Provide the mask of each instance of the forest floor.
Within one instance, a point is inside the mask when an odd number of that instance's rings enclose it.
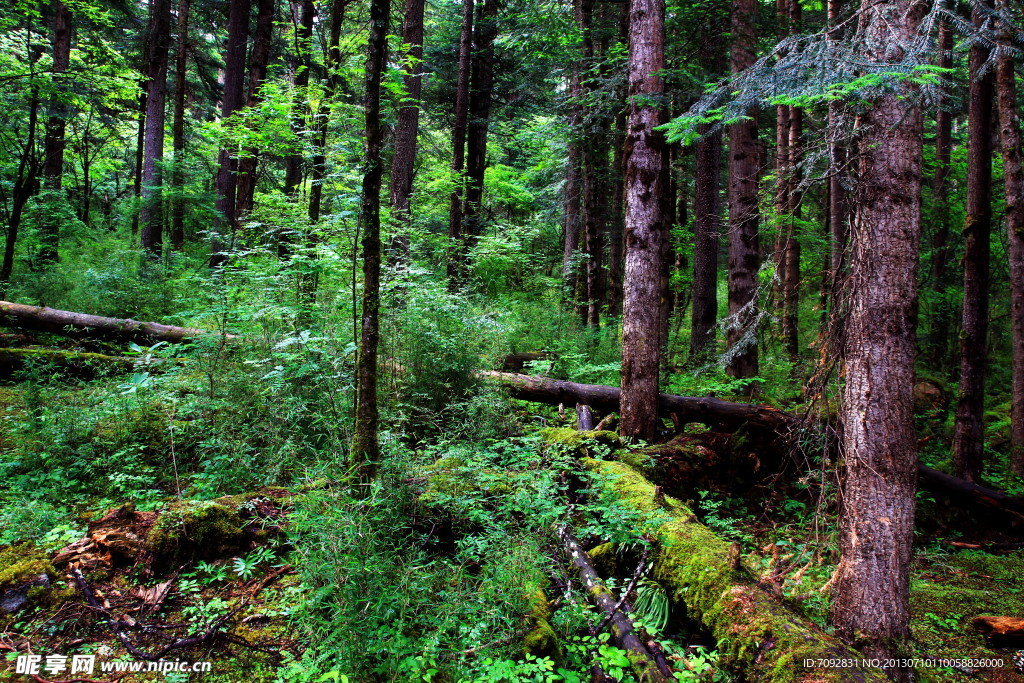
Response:
[[[0,603],[19,602],[10,613],[0,613],[0,653],[9,660],[0,669],[0,681],[35,681],[39,683],[150,681],[233,683],[280,680],[280,671],[299,661],[311,643],[292,617],[311,591],[299,572],[303,558],[293,551],[302,531],[292,527],[294,504],[318,489],[316,482],[291,489],[265,487],[243,494],[204,500],[171,499],[141,511],[126,499],[121,507],[82,506],[73,525],[58,525],[44,537],[0,548]],[[696,452],[713,465],[703,477],[686,477],[691,462],[663,453],[657,465],[667,474],[666,491],[688,502],[703,523],[722,538],[742,547],[741,562],[762,588],[824,628],[829,604],[823,589],[835,568],[835,528],[806,479],[766,481],[737,475],[744,463],[730,460],[730,435],[699,429],[681,439],[689,458]],[[912,578],[912,624],[916,656],[928,661],[918,669],[922,681],[1024,681],[1013,669],[1014,647],[993,647],[971,623],[976,616],[1024,615],[1024,551],[994,552],[953,547],[950,542],[982,543],[1010,539],[986,530],[988,521],[948,512],[943,501],[925,498]],[[458,519],[466,519],[464,476],[483,476],[467,486],[493,495],[513,495],[517,482],[531,476],[531,464],[478,467],[442,455],[427,462],[409,482],[414,495],[426,506],[430,533],[439,536],[435,552],[454,555],[461,542]],[[673,660],[694,681],[730,681],[729,672],[711,667],[693,671],[680,654],[700,642],[713,651],[714,643],[676,614],[663,629],[680,643]],[[141,661],[139,652],[165,661],[210,662],[209,673],[118,669]],[[24,385],[3,387],[4,424],[25,411]],[[605,577],[622,586],[634,571],[629,561],[601,563]],[[1002,666],[955,669],[936,665],[934,658],[1002,661]],[[38,674],[18,673],[18,656],[40,655]],[[95,656],[92,672],[71,673],[73,655]],[[549,426],[571,426],[571,421],[551,410],[544,415]],[[607,546],[608,536],[582,534],[586,547]],[[67,669],[46,668],[53,655],[65,657]],[[553,610],[570,604],[556,595],[550,595]],[[335,671],[320,680],[341,680]],[[602,447],[604,457],[617,457],[612,450]],[[457,496],[453,482],[464,488]]]

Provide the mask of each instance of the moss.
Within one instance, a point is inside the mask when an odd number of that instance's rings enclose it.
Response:
[[[667,588],[674,607],[703,622],[719,642],[724,662],[745,670],[751,679],[770,682],[855,680],[880,682],[887,680],[881,671],[865,669],[803,669],[804,658],[860,658],[856,653],[756,587],[750,578],[732,567],[729,558],[729,544],[700,523],[685,504],[669,496],[656,501],[653,485],[635,469],[623,463],[586,459],[584,465],[598,474],[600,484],[613,492],[627,505],[649,515],[649,523],[661,544],[654,558],[653,577]]]
[[[237,510],[213,501],[182,501],[173,504],[159,516],[147,535],[146,548],[157,558],[166,562],[190,560],[202,557],[214,557],[226,551],[240,547],[245,540],[244,523]]]
[[[610,542],[599,545],[588,551],[591,562],[598,574],[604,578],[608,578],[617,575],[619,568],[616,544]]]
[[[51,562],[44,552],[29,542],[0,548],[0,591],[35,579],[42,575],[46,575],[53,580],[57,574]]]
[[[600,445],[612,450],[622,448],[622,441],[616,432],[603,430],[599,431],[580,431],[569,428],[549,428],[541,430],[542,442],[549,447],[557,446],[569,451],[573,451],[582,457],[593,455],[590,451],[594,445]]]
[[[459,458],[447,457],[440,459],[426,469],[427,481],[426,488],[419,498],[420,503],[429,506],[442,503],[447,505],[451,498],[464,498],[468,500],[501,496],[505,496],[512,493],[524,482],[530,482],[529,472],[516,472],[496,469],[469,467]]]
[[[547,619],[537,619],[534,626],[523,639],[522,650],[524,654],[529,654],[539,657],[550,657],[556,661],[560,661],[562,656],[556,633]]]

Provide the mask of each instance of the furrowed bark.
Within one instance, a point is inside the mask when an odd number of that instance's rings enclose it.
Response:
[[[150,77],[148,85],[144,153],[142,172],[142,201],[140,209],[141,247],[146,251],[149,258],[156,260],[161,256],[163,239],[162,190],[163,180],[161,166],[164,151],[166,87],[169,57],[171,6],[170,0],[157,0],[150,4],[151,15],[149,27],[150,33],[147,62],[147,72]]]

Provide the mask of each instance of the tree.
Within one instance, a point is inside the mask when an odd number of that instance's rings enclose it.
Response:
[[[190,0],[179,0],[177,23],[177,38],[175,74],[174,108],[172,126],[172,143],[174,158],[171,180],[172,191],[170,236],[172,249],[179,250],[184,246],[184,199],[183,195],[184,177],[185,127],[185,113],[187,82],[187,70],[189,50],[188,31],[188,23],[190,8]]]
[[[276,0],[257,0],[257,14],[250,55],[248,87],[246,106],[251,109],[257,107],[261,100],[260,89],[266,79],[273,38],[274,21],[276,10]],[[236,202],[235,215],[239,217],[244,216],[252,210],[256,185],[259,150],[253,146],[238,160]]]
[[[965,242],[964,274],[963,331],[960,338],[960,373],[953,448],[954,471],[958,477],[977,483],[981,477],[984,440],[983,415],[989,303],[992,176],[992,139],[994,74],[984,66],[989,59],[989,48],[975,41],[970,50],[969,59],[970,81],[969,102],[967,212],[963,233]],[[986,18],[976,7],[973,14],[974,24],[980,27]]]
[[[466,168],[467,182],[463,212],[463,229],[470,243],[481,234],[482,228],[481,212],[487,159],[487,145],[494,80],[494,42],[498,34],[497,18],[500,0],[485,0],[479,7],[474,26],[466,140]]]
[[[746,119],[729,126],[729,230],[728,298],[731,320],[727,333],[730,355],[727,371],[732,377],[745,378],[756,376],[758,372],[758,355],[756,343],[757,299],[757,277],[760,256],[758,194],[759,167],[757,149],[757,124],[755,112],[749,112]],[[730,58],[730,67],[733,73],[739,73],[755,63],[757,0],[737,0],[733,5],[731,25],[733,39]]]
[[[251,0],[228,0],[228,32],[224,60],[225,64],[223,93],[221,101],[221,119],[226,120],[242,107],[243,101],[246,58],[246,46],[248,41]],[[214,236],[212,247],[214,254],[210,262],[212,267],[224,263],[225,256],[221,253],[224,247],[222,230],[226,228],[232,236],[236,230],[237,159],[228,148],[222,148],[219,153],[216,184],[217,194],[216,208],[220,218],[219,233]]]
[[[909,635],[909,573],[913,538],[917,462],[913,418],[916,282],[920,228],[922,117],[911,86],[898,80],[860,112],[856,129],[862,131],[855,217],[851,232],[851,255],[844,351],[846,371],[842,410],[846,478],[843,485],[840,518],[841,559],[834,578],[832,620],[838,634],[873,659],[903,656]],[[904,59],[906,47],[916,40],[924,6],[915,0],[864,0],[861,6],[859,60],[880,69]],[[911,680],[912,669],[895,667],[888,672],[898,680]],[[884,257],[880,257],[879,245],[885,245]]]
[[[1012,361],[1011,455],[1010,468],[1017,475],[1024,476],[1024,167],[1021,155],[1022,140],[1017,97],[1015,63],[1011,52],[1000,51],[997,67],[998,104],[1005,193],[1011,293]],[[1007,16],[1011,16],[1008,0],[999,0],[998,8]],[[1011,35],[1010,27],[1005,27],[1002,36],[1003,42],[1008,42]]]
[[[300,0],[299,5],[299,20],[295,32],[295,45],[293,87],[295,93],[290,112],[290,128],[296,140],[300,139],[305,127],[305,119],[308,114],[306,94],[311,66],[311,41],[316,10],[313,0]],[[303,155],[299,145],[296,141],[294,150],[285,158],[284,195],[294,198],[302,181],[303,165]],[[283,239],[280,250],[285,251]]]
[[[462,200],[464,187],[465,150],[469,108],[474,10],[474,0],[463,0],[463,11],[460,37],[454,120],[452,134],[453,157],[451,167],[454,183],[450,199],[448,235],[449,241],[449,251],[447,269],[450,286],[454,286],[464,278],[465,268],[463,248],[464,233]]]
[[[657,434],[657,408],[662,334],[661,303],[666,294],[663,279],[668,240],[664,203],[667,189],[668,151],[664,136],[657,128],[665,121],[658,102],[664,93],[665,6],[663,0],[631,0],[629,7],[629,120],[626,143],[625,202],[625,240],[626,244],[622,333],[623,341],[621,380],[621,433],[625,436],[651,441]]]
[[[67,109],[56,89],[49,104],[45,129],[43,160],[42,168],[44,189],[57,195],[61,192],[64,167],[65,136],[67,117]],[[57,77],[66,72],[69,66],[72,41],[72,29],[71,14],[67,6],[61,0],[57,0],[52,18],[52,74]],[[60,228],[58,215],[51,211],[46,217],[41,227],[42,246],[39,253],[39,261],[45,264],[59,259]]]
[[[162,211],[162,171],[160,166],[163,160],[167,79],[169,55],[171,10],[170,0],[152,0],[150,4],[149,42],[147,61],[148,84],[142,174],[142,204],[140,209],[141,245],[151,258],[159,259],[162,247],[163,222]]]
[[[403,27],[403,43],[409,46],[403,74],[405,92],[398,110],[395,134],[395,151],[391,175],[390,198],[393,214],[400,226],[391,244],[391,251],[396,261],[404,263],[409,259],[411,214],[411,205],[419,129],[423,72],[424,12],[425,0],[406,0]]]
[[[351,462],[357,469],[361,481],[365,482],[372,478],[379,458],[377,393],[380,297],[381,246],[379,213],[383,166],[381,156],[383,133],[380,120],[381,80],[387,54],[387,31],[391,0],[370,0],[370,34],[366,64],[364,104],[365,125],[364,130],[365,148],[360,219],[363,235],[363,279],[362,320],[356,376],[357,380],[357,394],[355,428],[351,452]]]

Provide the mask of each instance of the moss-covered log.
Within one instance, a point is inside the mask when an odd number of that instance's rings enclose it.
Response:
[[[177,343],[211,333],[207,330],[174,326],[157,323],[105,317],[55,309],[0,301],[0,324],[11,327],[48,332],[78,338],[99,339],[146,344],[162,341],[172,343]]]
[[[767,683],[816,682],[881,683],[888,680],[882,670],[873,668],[806,666],[805,662],[848,660],[860,662],[859,654],[759,588],[751,577],[734,565],[730,558],[730,545],[701,523],[683,503],[669,496],[656,496],[655,487],[630,465],[619,462],[584,459],[585,466],[599,474],[602,484],[630,507],[652,515],[655,534],[660,544],[653,563],[653,577],[666,587],[674,604],[705,625],[719,642],[722,653],[728,663],[744,671],[749,679]]]

